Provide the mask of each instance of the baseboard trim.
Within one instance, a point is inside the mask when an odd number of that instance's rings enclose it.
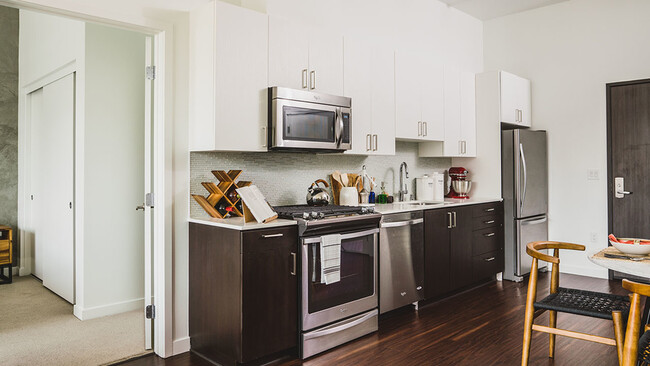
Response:
[[[86,308],[81,308],[75,305],[73,311],[74,315],[81,320],[87,320],[107,316],[118,314],[129,311],[142,309],[144,313],[144,298],[137,299],[131,300],[104,305]]]
[[[188,337],[182,337],[184,338],[180,338],[173,341],[172,351],[172,355],[175,355],[183,353],[190,351],[191,346],[190,343],[190,338]]]

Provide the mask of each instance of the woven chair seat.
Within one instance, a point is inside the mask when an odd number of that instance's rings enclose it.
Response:
[[[630,304],[628,296],[615,295],[604,293],[558,287],[558,292],[550,295],[534,304],[534,309],[543,309],[574,314],[594,317],[604,319],[612,320],[612,311],[621,311],[623,318],[626,319],[628,315]]]
[[[639,340],[638,353],[638,362],[642,365],[650,365],[650,330],[644,333]]]

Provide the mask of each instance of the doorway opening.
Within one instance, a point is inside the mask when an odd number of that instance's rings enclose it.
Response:
[[[15,239],[14,282],[0,288],[6,301],[10,301],[6,319],[14,324],[9,330],[28,330],[24,333],[2,334],[11,338],[14,345],[23,341],[42,358],[32,363],[104,363],[145,352],[152,347],[153,322],[145,317],[145,307],[153,302],[152,252],[153,222],[154,147],[153,80],[147,77],[154,53],[152,37],[142,33],[26,10],[4,8],[18,16],[20,29],[18,81],[18,209]],[[22,314],[33,317],[35,311],[49,320],[31,323],[16,316]],[[138,347],[109,348],[122,340]],[[41,327],[60,321],[54,334]],[[24,363],[29,354],[14,354]],[[106,335],[110,335],[103,342],[91,343]],[[56,347],[48,349],[47,342],[56,342]],[[71,358],[63,361],[64,349]],[[82,359],[82,355],[102,358]],[[48,305],[39,309],[31,305]],[[50,318],[46,310],[54,310]]]

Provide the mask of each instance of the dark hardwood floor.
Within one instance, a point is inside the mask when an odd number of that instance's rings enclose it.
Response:
[[[445,300],[422,307],[416,312],[408,308],[381,318],[378,332],[341,346],[304,361],[294,359],[274,363],[278,366],[361,365],[516,365],[520,363],[523,330],[524,308],[527,284],[504,281],[491,283]],[[548,358],[548,335],[534,331],[530,365],[617,365],[616,351],[614,347],[561,337],[557,338],[555,361]],[[613,329],[611,321],[564,314],[558,314],[558,326],[575,330],[613,337]],[[611,281],[573,275],[561,274],[560,286],[623,294],[627,293],[620,285],[620,281]],[[210,363],[191,353],[187,353],[166,359],[150,356],[126,362],[120,365],[137,366],[210,366]],[[548,274],[541,274],[538,295],[545,296],[548,292]],[[548,323],[548,315],[544,314],[535,321],[540,324]]]

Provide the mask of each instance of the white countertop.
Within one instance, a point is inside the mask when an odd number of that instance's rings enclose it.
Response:
[[[293,220],[280,219],[276,219],[268,223],[257,223],[256,221],[250,222],[245,222],[243,217],[236,217],[232,218],[223,219],[213,218],[190,218],[188,221],[192,223],[203,224],[237,230],[249,230],[269,228],[283,226],[297,225],[297,221]]]
[[[390,204],[374,204],[375,211],[384,214],[390,214],[404,212],[423,210],[435,209],[460,206],[502,201],[502,198],[470,198],[468,199],[445,199],[444,203],[430,203],[422,205],[416,204],[424,201],[397,202]]]
[[[378,204],[374,205],[376,212],[383,214],[390,214],[404,212],[443,208],[477,204],[500,201],[503,200],[500,198],[472,198],[468,199],[445,199],[445,203],[439,203],[422,205],[416,204],[423,201],[400,202],[389,204]],[[202,224],[220,227],[237,230],[249,230],[296,225],[298,221],[283,219],[276,219],[268,223],[264,223],[250,222],[246,223],[242,217],[236,217],[234,218],[221,219],[215,218],[191,218],[187,220],[192,223]]]

